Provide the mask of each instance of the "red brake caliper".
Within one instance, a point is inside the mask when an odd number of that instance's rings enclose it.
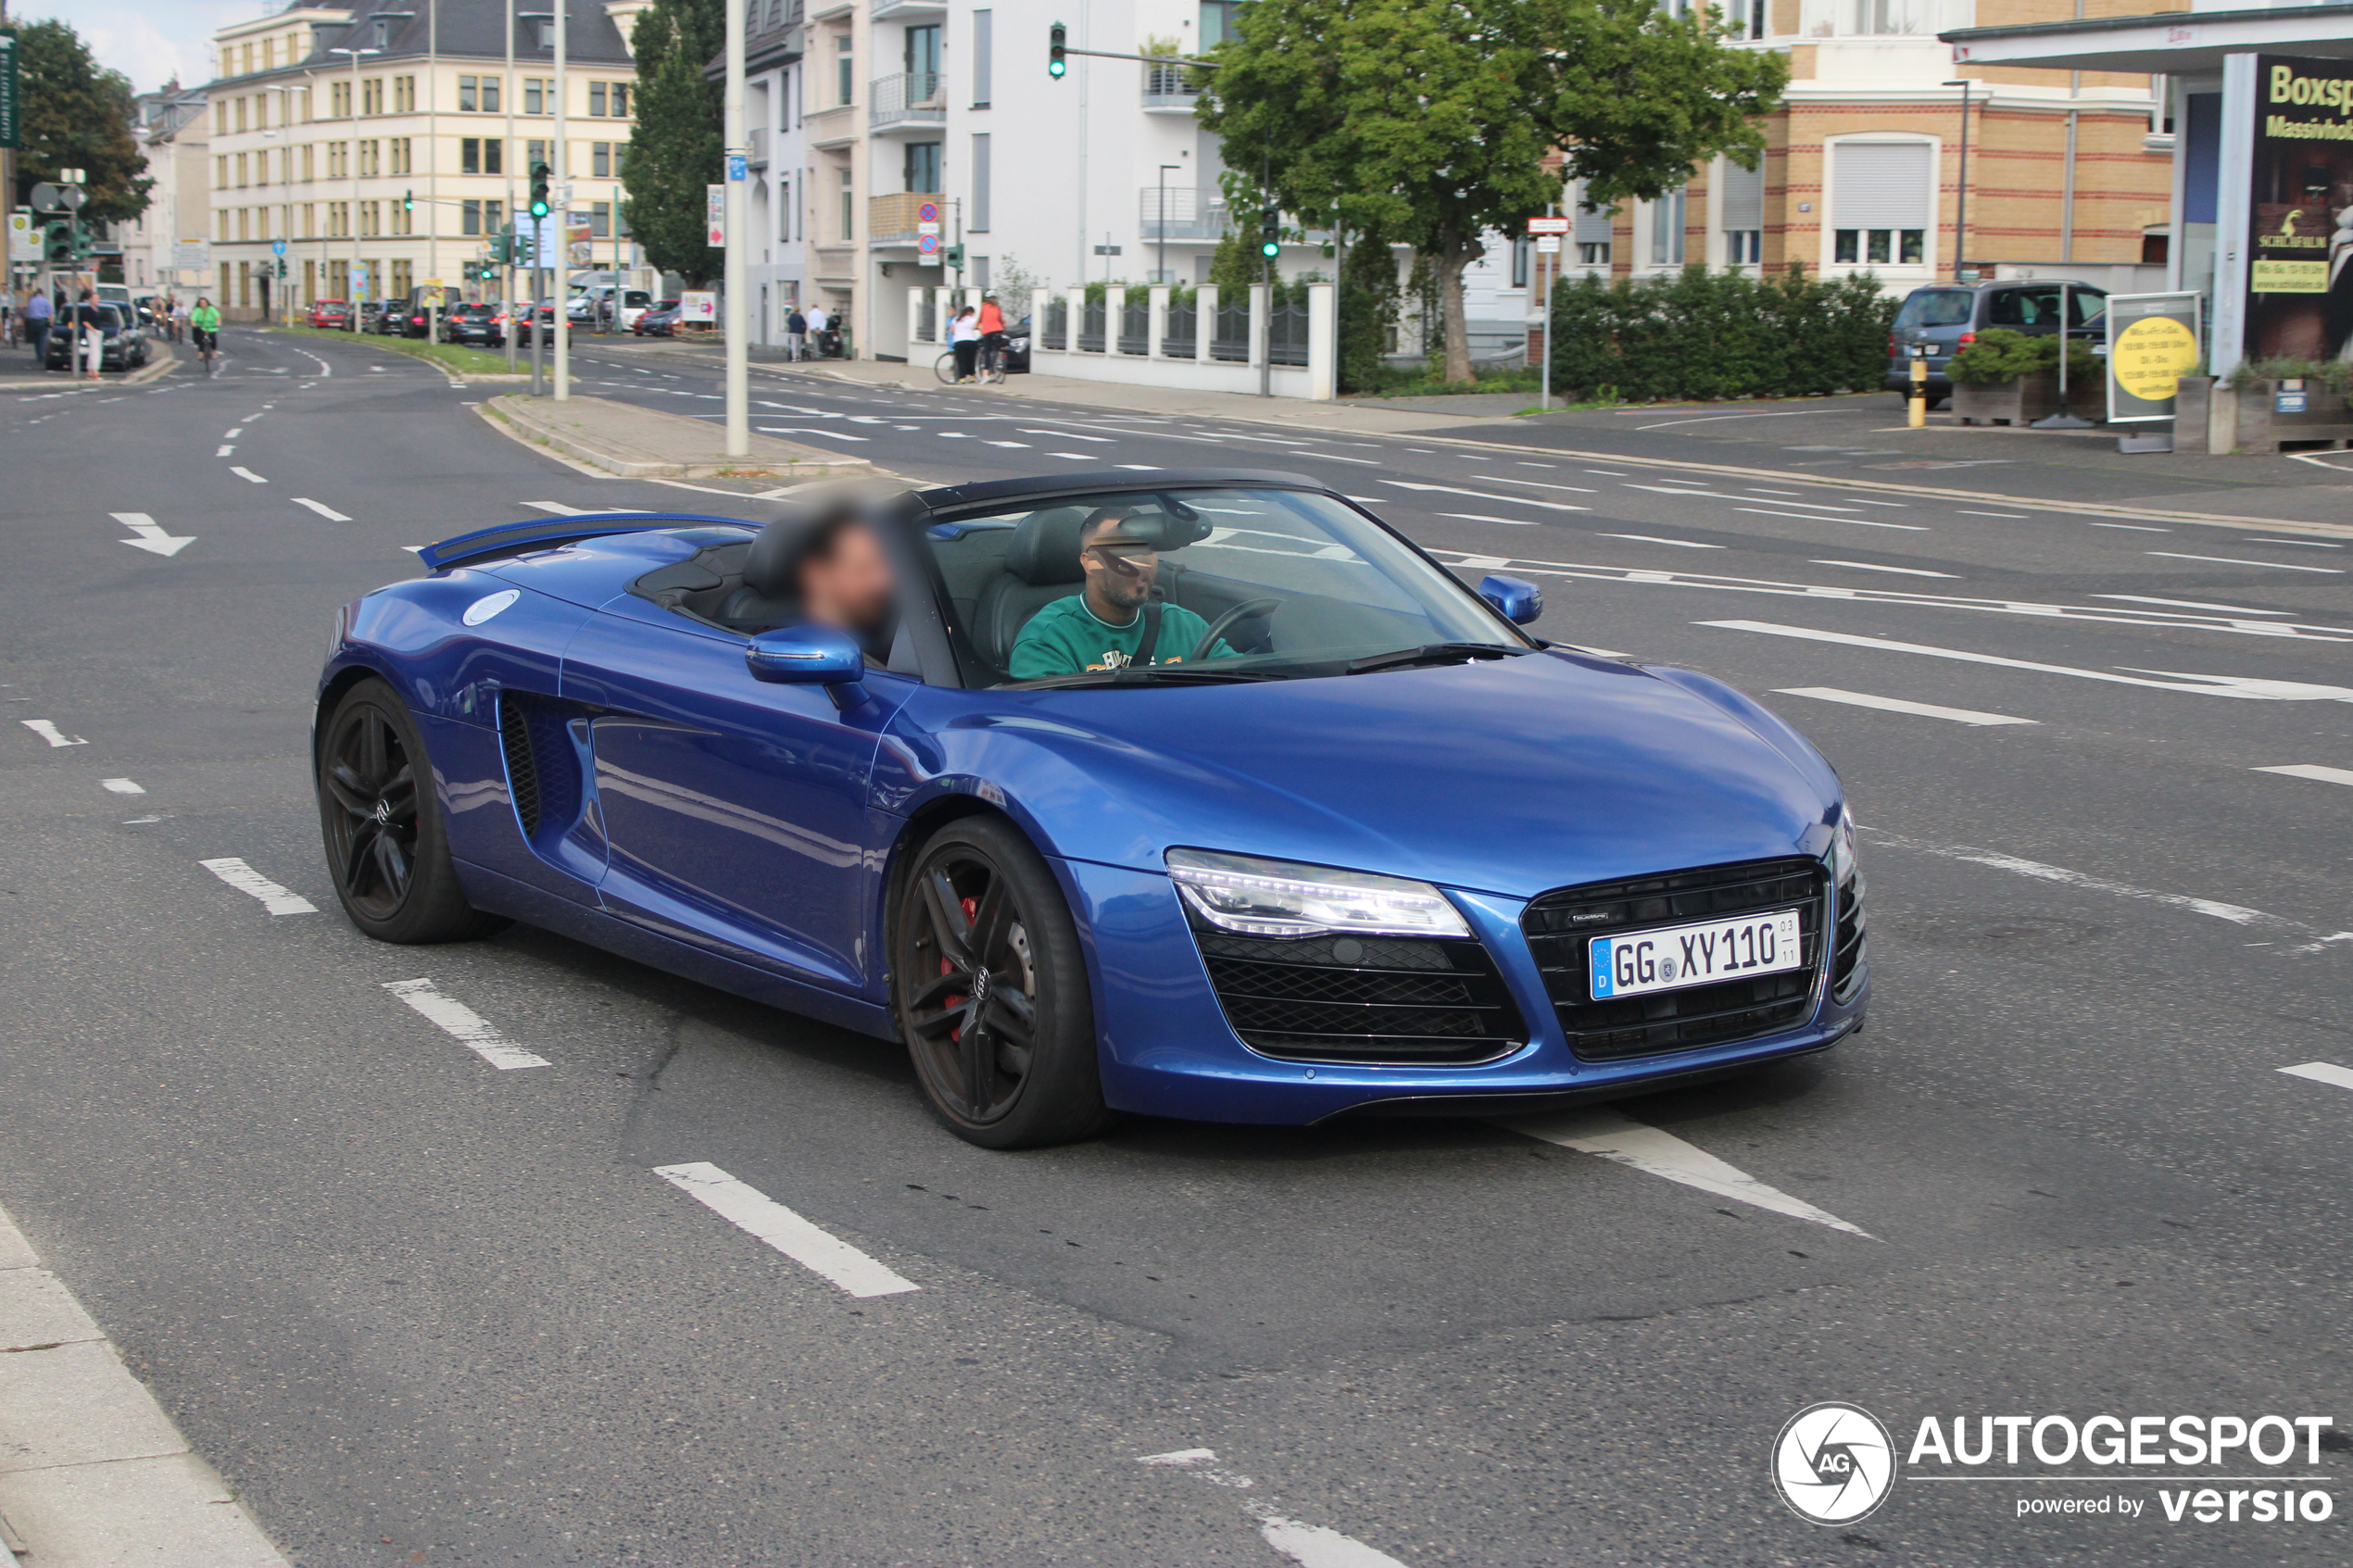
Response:
[[[977,900],[967,896],[960,900],[960,906],[969,923],[976,918]],[[943,998],[943,1007],[950,1010],[962,1006],[967,998],[963,994],[958,994]],[[939,972],[943,976],[951,972],[952,966],[943,956],[939,961],[940,967]],[[961,1026],[950,1033],[951,1041],[961,1041]]]

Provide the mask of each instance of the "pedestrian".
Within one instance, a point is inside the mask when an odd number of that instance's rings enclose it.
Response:
[[[955,360],[957,384],[974,381],[981,336],[974,308],[968,306],[962,308],[950,323],[950,339]]]
[[[788,360],[798,361],[804,358],[809,328],[807,318],[796,306],[789,313],[786,325]]]
[[[195,343],[208,375],[212,373],[220,318],[218,308],[211,306],[208,298],[200,296],[189,317]]]
[[[24,311],[24,325],[37,367],[45,371],[48,339],[54,323],[54,307],[46,291],[35,288],[28,299]]]
[[[806,312],[807,329],[813,358],[823,357],[824,348],[821,340],[828,329],[829,319],[821,303],[812,303]]]
[[[981,352],[982,380],[994,379],[1001,383],[1005,378],[1006,320],[994,293],[985,295],[976,320]]]
[[[78,341],[78,354],[74,357],[86,362],[86,380],[101,381],[104,337],[101,313],[93,290],[85,288],[81,292],[79,303],[74,310],[74,321]]]

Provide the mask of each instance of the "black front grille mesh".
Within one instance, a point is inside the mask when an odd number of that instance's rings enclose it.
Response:
[[[1262,938],[1237,935],[1196,924],[1195,935],[1222,1008],[1238,1035],[1259,1053],[1288,1060],[1378,1063],[1475,1062],[1504,1056],[1526,1042],[1525,1026],[1482,945],[1474,940],[1433,940],[1385,937]]]
[[[1868,954],[1864,901],[1865,884],[1859,870],[1837,889],[1837,913],[1830,989],[1834,999],[1843,1004],[1851,1000],[1859,989],[1867,970]]]
[[[522,830],[527,838],[536,834],[540,820],[541,805],[539,779],[528,721],[522,704],[512,693],[502,693],[498,705],[500,735],[507,767],[509,786]]]
[[[1555,890],[1532,900],[1521,923],[1573,1052],[1587,1060],[1615,1060],[1741,1040],[1793,1027],[1806,1019],[1822,963],[1823,868],[1812,859],[1793,858],[1692,870],[1657,876]],[[1587,942],[1590,937],[1791,908],[1798,909],[1804,964],[1794,971],[1634,997],[1595,999],[1591,996]]]

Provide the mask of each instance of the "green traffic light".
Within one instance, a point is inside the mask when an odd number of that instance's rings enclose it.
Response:
[[[1269,241],[1262,244],[1260,248],[1262,256],[1270,259],[1278,257],[1280,246],[1276,243]]]
[[[532,217],[535,219],[544,219],[548,213],[550,209],[548,203],[544,200],[533,200],[529,209]]]

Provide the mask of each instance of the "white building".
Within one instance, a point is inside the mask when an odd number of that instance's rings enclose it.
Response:
[[[143,175],[154,181],[147,207],[137,219],[113,226],[115,241],[121,246],[122,281],[136,291],[168,285],[211,286],[208,277],[173,271],[174,245],[181,240],[202,242],[211,231],[207,101],[203,89],[182,89],[175,81],[157,92],[135,98],[132,132],[144,153]]]

